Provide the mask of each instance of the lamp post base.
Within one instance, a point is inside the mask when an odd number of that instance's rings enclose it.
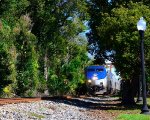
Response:
[[[147,106],[143,106],[141,110],[141,114],[150,115],[150,114],[149,110]]]
[[[150,112],[148,111],[143,111],[139,114],[150,115]]]

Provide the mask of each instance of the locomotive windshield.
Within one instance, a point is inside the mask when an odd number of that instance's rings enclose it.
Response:
[[[97,72],[103,72],[105,70],[103,69],[87,69],[87,71],[92,72],[96,71]]]
[[[103,72],[105,70],[103,69],[96,69],[97,72]]]
[[[87,69],[87,70],[92,72],[96,70],[94,69]]]

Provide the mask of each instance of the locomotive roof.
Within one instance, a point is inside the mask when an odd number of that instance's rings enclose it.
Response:
[[[88,66],[87,69],[88,69],[95,68],[93,69],[100,68],[106,68],[104,66],[100,65],[90,65],[92,66]]]

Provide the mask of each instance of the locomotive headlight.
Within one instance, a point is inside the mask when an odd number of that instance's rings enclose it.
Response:
[[[86,81],[89,83],[91,83],[91,80]]]

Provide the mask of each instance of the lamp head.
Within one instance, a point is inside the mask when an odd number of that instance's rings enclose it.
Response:
[[[146,29],[146,22],[142,16],[139,21],[137,23],[137,27],[138,31],[142,30],[140,31],[145,31]]]

